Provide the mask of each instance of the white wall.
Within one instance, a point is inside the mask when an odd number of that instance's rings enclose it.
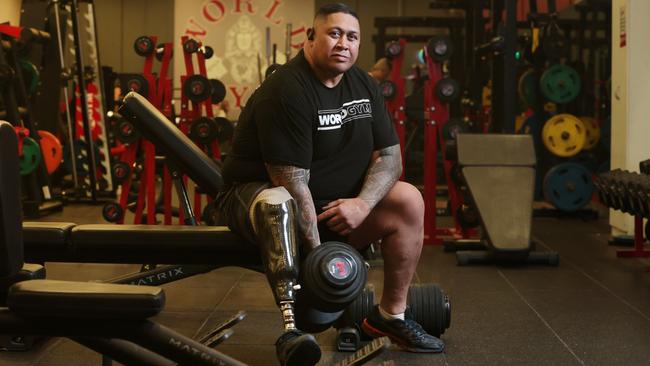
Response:
[[[640,161],[650,158],[650,122],[648,118],[650,114],[650,103],[647,98],[650,94],[650,48],[648,44],[648,34],[650,34],[650,23],[647,19],[650,15],[650,1],[644,0],[612,0],[612,9],[612,140],[611,163],[612,169],[619,168],[638,172]],[[633,234],[633,217],[613,210],[610,213],[610,222],[615,233],[622,232]]]

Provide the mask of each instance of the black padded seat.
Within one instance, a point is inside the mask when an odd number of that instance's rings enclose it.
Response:
[[[70,234],[72,229],[77,224],[64,222],[23,222],[23,242],[26,254],[26,260],[30,262],[29,252],[37,252],[42,254],[41,257],[48,258],[53,261],[60,257],[69,250],[70,240]]]
[[[258,248],[230,231],[227,227],[211,226],[173,226],[151,225],[99,225],[79,225],[73,228],[71,235],[73,259],[87,262],[110,263],[145,263],[154,262],[160,264],[221,264],[249,266],[259,265],[260,261]]]
[[[23,281],[39,279],[44,279],[46,276],[46,270],[42,265],[25,263],[22,268],[15,274],[11,276],[7,277],[0,277],[0,303],[3,307],[6,303],[6,298],[9,288],[14,284]]]
[[[163,290],[157,287],[111,284],[87,282],[79,282],[48,280],[34,280],[17,283],[10,288],[7,300],[8,307],[18,315],[28,317],[54,317],[84,319],[144,319],[156,315],[163,309],[165,302],[165,295]]]

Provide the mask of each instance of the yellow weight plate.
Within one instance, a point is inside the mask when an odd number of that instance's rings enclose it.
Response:
[[[596,146],[600,138],[600,128],[598,124],[595,119],[596,118],[584,116],[579,118],[583,123],[585,127],[586,133],[586,141],[583,147],[584,150],[589,150]]]
[[[547,149],[556,156],[565,157],[570,157],[579,153],[585,145],[587,137],[585,125],[581,120],[574,116],[569,114],[560,114],[551,118],[545,122],[542,132],[542,140]]]

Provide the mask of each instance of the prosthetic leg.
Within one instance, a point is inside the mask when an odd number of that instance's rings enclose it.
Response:
[[[300,288],[298,284],[299,272],[299,251],[296,234],[295,218],[296,204],[290,194],[282,186],[264,190],[254,199],[249,212],[260,250],[266,275],[274,295],[276,303],[282,312],[284,333],[276,343],[276,349],[280,363],[284,365],[315,365],[321,357],[320,349],[313,335],[303,333],[295,327],[294,307],[296,296],[296,291]]]

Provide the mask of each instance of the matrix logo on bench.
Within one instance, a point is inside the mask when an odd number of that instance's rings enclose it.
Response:
[[[341,128],[344,124],[357,119],[372,117],[372,111],[369,99],[359,99],[361,100],[356,100],[345,103],[338,109],[326,110],[318,110],[319,127],[316,129],[320,131],[337,129]]]

